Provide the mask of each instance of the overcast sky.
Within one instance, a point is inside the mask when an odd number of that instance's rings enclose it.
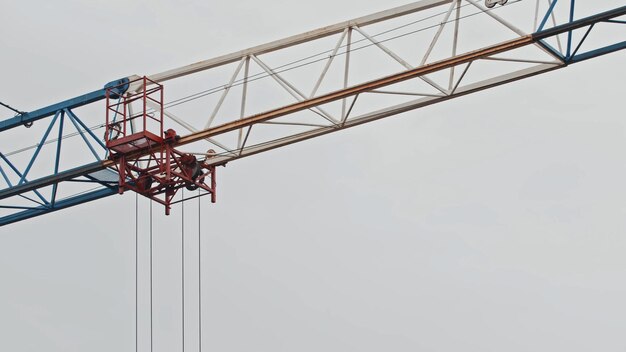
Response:
[[[623,108],[626,53],[622,51],[557,71],[237,161],[219,170],[219,197],[217,205],[202,199],[202,342],[204,351],[618,351],[626,350],[626,235],[626,140]],[[402,0],[238,1],[19,1],[0,0],[1,101],[27,111],[98,89],[111,80],[134,74],[151,74],[406,3]],[[130,192],[0,228],[0,351],[133,351],[135,347],[135,195]],[[166,219],[160,207],[154,207],[154,351],[181,350],[180,250],[181,208]],[[186,350],[196,351],[198,338],[197,201],[186,204],[187,277]],[[148,260],[148,201],[139,199],[140,268],[139,350],[149,351]],[[2,110],[2,118],[12,117],[10,111]]]

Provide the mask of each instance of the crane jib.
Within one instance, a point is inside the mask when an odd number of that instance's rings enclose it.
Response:
[[[588,27],[588,33],[594,25],[603,22],[623,23],[615,18],[626,15],[626,5],[615,9],[559,25],[527,35],[523,35],[513,40],[454,56],[387,76],[325,94],[309,98],[295,103],[188,134],[172,143],[172,147],[180,146],[265,122],[284,116],[350,97],[355,97],[360,94],[450,68],[530,45],[538,45],[553,56],[556,62],[540,65],[508,75],[504,75],[456,89],[451,93],[417,102],[391,108],[385,111],[368,113],[363,118],[348,120],[336,125],[289,137],[271,145],[261,148],[251,147],[233,157],[214,157],[208,163],[215,165],[317,136],[347,128],[402,112],[454,98],[514,81],[565,67],[570,64],[582,61],[626,48],[626,41],[617,42],[594,50],[578,53],[580,46],[574,49],[568,47],[567,54],[552,48],[546,40],[558,35],[570,33],[575,30]],[[0,190],[0,199],[5,199],[90,174],[101,170],[114,168],[117,162],[116,157],[28,181],[23,177],[25,182]],[[0,132],[54,115],[58,111],[78,107],[97,101],[106,99],[107,89],[105,88],[41,109],[14,117],[0,122]],[[67,202],[41,206],[0,218],[0,226],[6,224],[39,215],[65,207],[82,203],[117,193],[114,188],[108,186],[107,190],[71,199]],[[192,67],[187,67],[162,74],[162,80],[156,79],[159,75],[151,76],[157,83],[186,74],[203,70],[222,63],[226,60],[235,60],[234,54],[213,60],[209,60]],[[295,36],[292,40],[253,48],[255,53],[272,50],[303,41],[302,36]],[[108,89],[121,84],[124,88],[119,92],[108,93],[112,97],[133,89],[124,84],[124,79],[107,85]],[[362,25],[386,16],[392,16],[391,12],[362,19]],[[147,150],[139,149],[126,156],[137,157],[148,154]],[[330,27],[322,33],[314,32],[310,35],[320,36],[328,31],[337,32],[341,26]],[[449,1],[424,1],[431,7]],[[416,10],[413,5],[403,10],[409,12]]]

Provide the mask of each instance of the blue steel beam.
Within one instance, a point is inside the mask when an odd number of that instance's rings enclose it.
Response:
[[[38,144],[36,149],[31,159],[21,177],[18,183],[18,186],[24,183],[29,172],[46,141],[54,125],[58,118],[62,113],[62,111],[57,111],[42,138],[40,143]]]
[[[537,31],[539,32],[542,31],[550,17],[558,1],[559,0],[553,0],[551,3],[549,8],[541,22],[539,26]]]
[[[573,31],[569,31],[568,33],[567,48],[566,56],[569,57],[571,56]],[[575,0],[571,0],[570,9],[569,21],[570,23],[574,21],[575,5]]]
[[[569,63],[577,63],[611,53],[621,50],[626,49],[626,41],[622,41],[621,43],[617,43],[612,45],[575,55],[569,59]]]
[[[59,111],[65,108],[74,108],[82,106],[105,99],[106,93],[104,89],[99,90],[74,98],[40,109],[10,118],[0,122],[0,132],[13,128],[29,124],[41,119],[54,115]]]
[[[95,172],[114,166],[114,163],[106,159],[105,161],[92,163],[72,169],[38,179],[27,182],[20,185],[7,188],[0,190],[0,199],[4,199],[24,193],[32,191],[37,191],[37,189],[49,186],[59,182],[66,181]]]
[[[619,16],[626,15],[626,5],[611,10],[563,24],[547,29],[542,29],[532,34],[533,39],[538,40],[542,40],[560,34],[565,33],[600,22],[605,22]]]
[[[24,125],[29,125],[35,121],[54,115],[59,111],[66,109],[72,109],[102,100],[106,98],[106,89],[110,87],[116,87],[122,85],[116,94],[123,94],[128,88],[129,78],[125,78],[108,83],[104,88],[55,104],[30,112],[23,114],[1,121],[0,122],[0,132]]]
[[[53,205],[47,206],[41,206],[23,211],[0,218],[0,226],[6,225],[39,216],[81,204],[113,195],[118,193],[118,186],[113,187],[109,187],[87,193],[56,201]]]
[[[543,29],[543,21],[538,31],[532,34],[533,39],[537,40],[537,43],[557,57],[566,64],[569,64],[583,61],[610,53],[625,49],[625,42],[618,43],[579,54],[577,53],[581,46],[597,23],[603,22],[607,23],[622,24],[621,21],[616,21],[612,19],[626,14],[626,6],[621,7],[591,16],[577,20],[573,20],[575,0],[571,0],[570,16],[569,22],[549,29]],[[546,39],[562,33],[568,33],[567,53],[563,54],[545,42]],[[572,54],[572,34],[575,29],[583,28],[588,26],[589,27]],[[555,0],[545,16],[544,23],[550,15],[554,8]]]
[[[17,175],[21,178],[23,174],[5,157],[0,151],[0,159],[2,159],[11,169]],[[35,193],[43,202],[47,204],[48,203],[47,201],[36,188],[31,189],[35,191]],[[6,182],[8,183],[9,187],[7,190],[15,188],[19,188],[25,185],[24,183],[22,186],[16,186],[12,185],[12,184],[8,178],[6,178]],[[19,192],[15,195],[20,194],[24,192]],[[4,177],[5,176],[5,172],[2,172]],[[4,198],[0,196],[0,200]]]
[[[54,174],[58,174],[61,155],[61,145],[62,147],[64,120],[65,114],[63,111],[61,114],[61,120],[60,120],[56,152],[55,163]],[[53,185],[51,197],[51,202],[54,207],[54,203],[55,205],[58,183]]]

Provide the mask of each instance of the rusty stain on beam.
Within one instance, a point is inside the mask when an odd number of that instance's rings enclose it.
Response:
[[[368,82],[297,103],[239,120],[228,123],[182,137],[175,145],[182,145],[190,143],[206,138],[232,131],[258,123],[267,121],[276,118],[345,98],[364,92],[369,91],[439,71],[448,68],[472,61],[484,57],[493,55],[525,46],[534,43],[532,36],[528,35],[517,39],[441,61]]]

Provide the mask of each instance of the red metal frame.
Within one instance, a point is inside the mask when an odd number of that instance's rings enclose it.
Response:
[[[110,158],[116,161],[116,167],[120,176],[119,181],[119,193],[121,194],[126,190],[132,190],[164,205],[166,216],[170,213],[171,205],[185,200],[173,201],[179,189],[184,187],[190,190],[201,190],[200,196],[210,194],[212,203],[216,202],[216,189],[215,166],[206,164],[206,160],[212,156],[212,151],[208,152],[203,160],[198,160],[194,155],[177,151],[172,145],[178,137],[175,131],[170,129],[164,132],[163,121],[163,86],[144,77],[129,82],[130,91],[121,96],[115,94],[117,87],[108,88],[106,92],[106,128],[105,141],[110,153]],[[133,130],[132,120],[141,119],[143,128]],[[140,103],[140,111],[130,115],[130,105]],[[142,157],[134,156],[138,150],[147,151]],[[157,108],[148,110],[148,101],[152,102]],[[151,118],[157,126],[149,124]]]
[[[142,77],[115,87],[108,88],[106,92],[106,124],[105,141],[107,146],[112,152],[124,154],[153,145],[162,144],[164,136],[163,119],[163,86],[145,77]],[[130,91],[121,96],[114,92],[126,84],[133,89],[138,83],[140,87],[135,91]],[[142,104],[139,112],[130,115],[130,105],[138,101]],[[133,120],[140,119],[142,127],[135,132],[132,127]],[[160,107],[149,111],[147,105],[149,100]],[[151,130],[147,124],[152,120],[158,124],[158,128]]]

